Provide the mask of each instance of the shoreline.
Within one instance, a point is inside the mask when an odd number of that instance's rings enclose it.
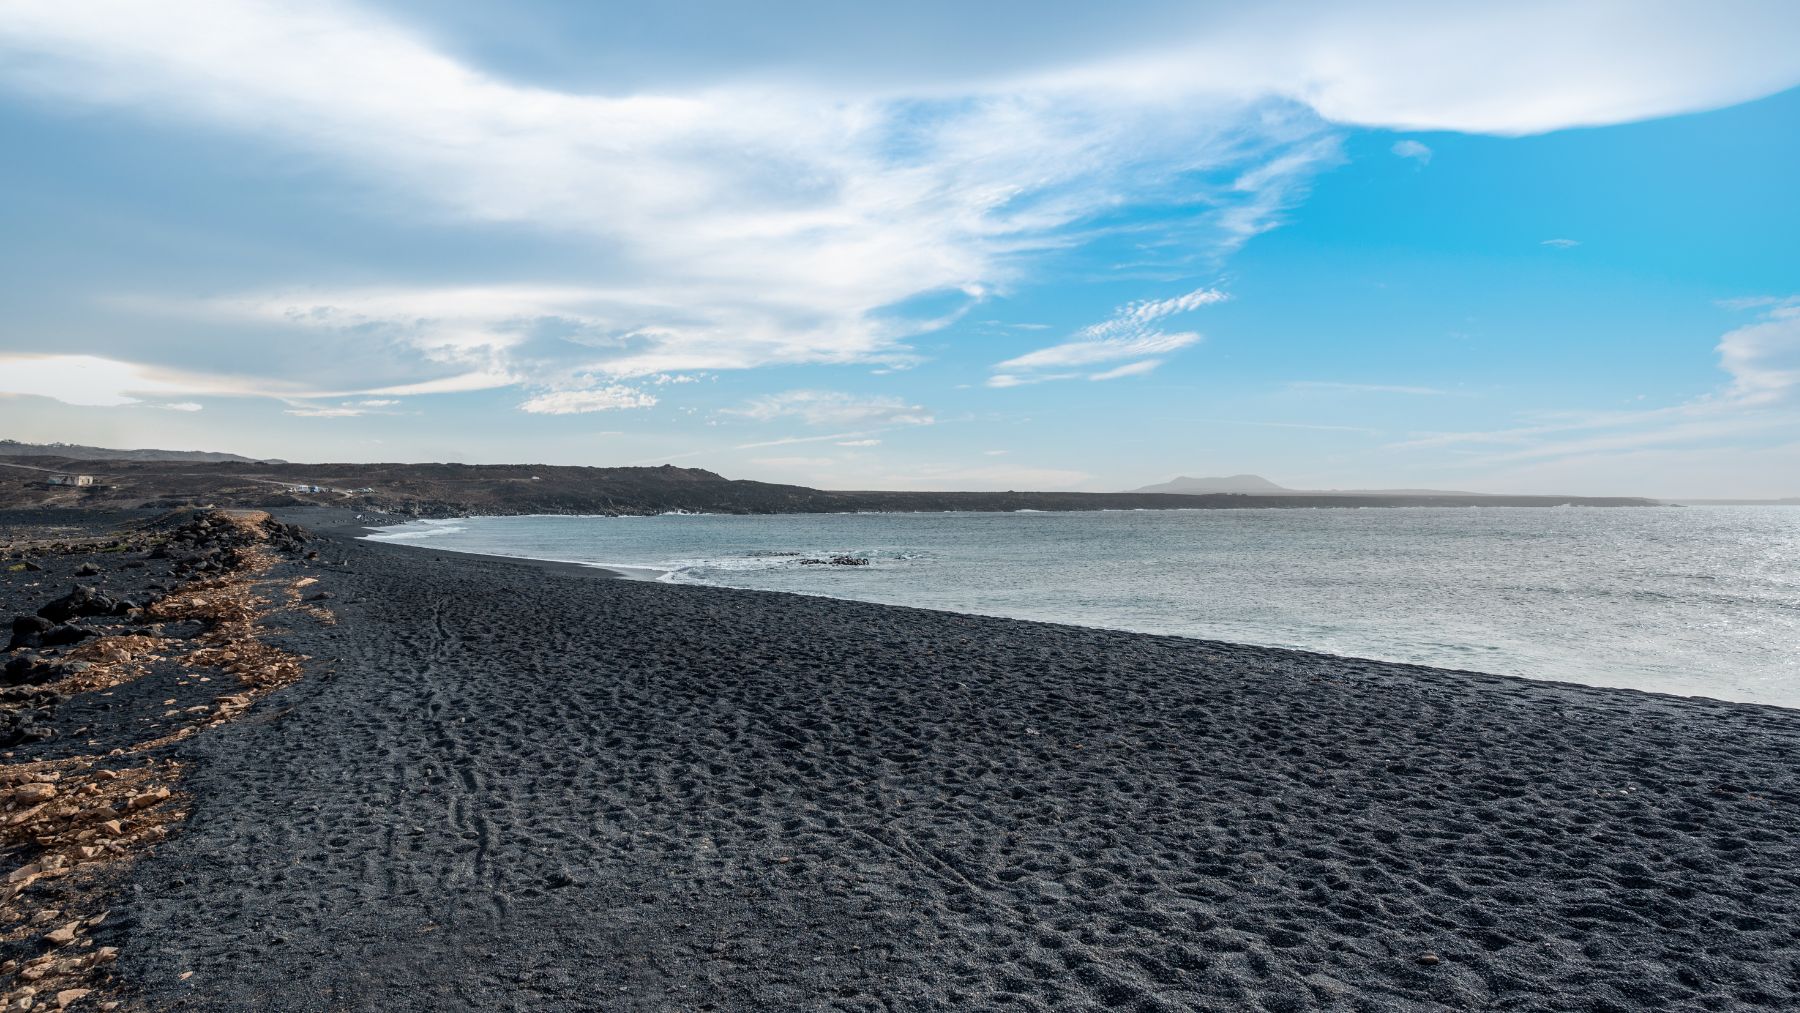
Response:
[[[811,596],[606,578],[589,568],[355,540],[340,524],[305,570],[333,622],[272,621],[263,635],[306,671],[232,722],[160,748],[156,761],[178,763],[188,819],[126,872],[98,941],[117,947],[116,973],[149,1007],[617,1010],[1206,1010],[1753,1009],[1799,1005],[1800,873],[1800,711]]]
[[[1608,686],[1572,681],[1443,666],[1302,648],[1270,645],[1177,634],[1148,632],[1112,626],[1090,625],[876,601],[817,592],[755,588],[693,581],[671,585],[749,594],[843,602],[942,617],[960,617],[1044,627],[1057,630],[1100,632],[1218,648],[1280,653],[1304,662],[1323,664],[1339,663],[1377,665],[1423,673],[1440,673],[1454,677],[1503,680],[1582,691],[1630,694],[1676,702],[1759,708],[1800,716],[1800,707],[1691,694],[1672,693],[1626,686]],[[608,579],[636,580],[668,584],[655,578],[638,577],[626,571],[635,569],[655,573],[669,572],[650,567],[612,567],[568,561],[431,548],[433,554],[497,563],[522,565],[550,574],[567,574]],[[427,546],[405,542],[378,541],[358,538],[370,544],[409,550],[425,550]]]
[[[659,566],[607,563],[478,552],[441,548],[430,539],[380,539],[365,537],[390,531],[419,519],[407,518],[396,523],[324,529],[353,535],[372,544],[538,566],[551,573],[571,567],[574,571],[613,577],[756,593],[779,594],[916,609],[940,615],[973,616],[1080,629],[1102,630],[1151,637],[1167,637],[1199,643],[1225,644],[1261,650],[1286,651],[1314,658],[1414,667],[1423,670],[1453,672],[1613,691],[1636,692],[1674,699],[1773,707],[1800,712],[1800,704],[1767,702],[1620,684],[1471,668],[1435,660],[1413,660],[1366,651],[1338,653],[1328,648],[1237,639],[1199,633],[1171,632],[1098,622],[1088,623],[1059,618],[1045,619],[1024,615],[977,611],[833,593],[825,589],[767,588],[710,580],[670,580],[680,570]],[[516,519],[511,515],[481,515],[465,519]],[[565,515],[530,515],[537,518],[562,519]],[[600,519],[605,515],[586,515],[583,519]],[[1628,681],[1629,674],[1613,676]],[[962,511],[973,516],[987,513]],[[827,556],[831,550],[817,550]]]

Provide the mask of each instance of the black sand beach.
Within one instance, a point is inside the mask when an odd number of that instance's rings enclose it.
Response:
[[[242,718],[159,748],[155,757],[180,760],[188,819],[124,873],[95,939],[118,948],[117,977],[149,1009],[235,1010],[1776,1010],[1800,1008],[1800,712],[796,596],[665,585],[337,538],[271,572],[315,577],[336,623],[271,618],[271,643],[309,657],[302,680],[261,700]]]

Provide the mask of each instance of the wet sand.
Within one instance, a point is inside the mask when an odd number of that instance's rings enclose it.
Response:
[[[98,941],[121,948],[116,970],[152,1007],[214,1010],[1719,1010],[1800,1008],[1800,712],[800,596],[606,579],[585,571],[348,540],[339,534],[310,568],[337,623],[282,623],[271,643],[309,657],[305,677],[232,722],[166,748],[184,766],[188,821],[131,870]]]

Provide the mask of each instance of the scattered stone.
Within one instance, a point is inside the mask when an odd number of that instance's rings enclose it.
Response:
[[[1428,952],[1419,955],[1416,959],[1419,964],[1425,966],[1434,966],[1440,963],[1440,957],[1434,953]]]
[[[55,785],[46,783],[29,783],[20,785],[13,789],[12,794],[13,799],[32,804],[47,801],[56,796],[57,790]]]
[[[48,933],[44,937],[45,941],[54,946],[64,946],[73,942],[80,927],[80,922],[69,922]]]
[[[102,572],[101,568],[96,564],[91,561],[86,561],[79,565],[74,572],[75,576],[81,577],[98,575]]]
[[[148,807],[168,798],[171,792],[165,785],[135,796],[128,802],[128,810],[134,811]]]

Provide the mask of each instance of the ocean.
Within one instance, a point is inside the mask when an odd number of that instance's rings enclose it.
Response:
[[[621,567],[666,581],[822,595],[909,606],[1220,640],[1527,677],[1800,707],[1800,509],[1780,507],[1562,508],[1406,508],[628,517],[490,517],[412,522],[370,537],[425,547]],[[869,561],[855,566],[806,563],[838,556]]]

